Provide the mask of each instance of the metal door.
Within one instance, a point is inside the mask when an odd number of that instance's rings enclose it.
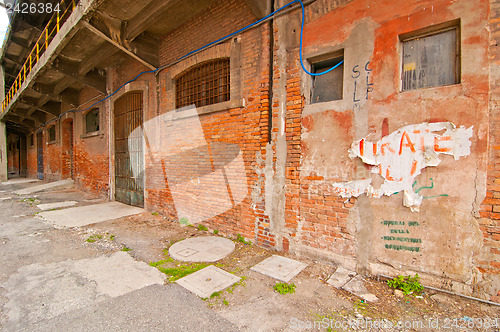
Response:
[[[143,207],[144,205],[144,173],[143,150],[143,138],[141,130],[134,130],[143,125],[143,103],[142,92],[133,91],[126,94],[119,98],[114,104],[114,124],[115,146],[115,199],[126,204]]]
[[[41,131],[36,134],[37,140],[37,176],[39,179],[43,179],[43,174],[44,170],[43,163],[43,135]]]

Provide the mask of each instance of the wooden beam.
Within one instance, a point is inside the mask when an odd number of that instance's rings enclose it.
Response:
[[[150,69],[153,70],[158,68],[149,62],[143,59],[134,53],[118,43],[102,32],[89,23],[90,22],[83,21],[84,26],[90,31],[102,38],[122,51],[136,60],[140,62]]]

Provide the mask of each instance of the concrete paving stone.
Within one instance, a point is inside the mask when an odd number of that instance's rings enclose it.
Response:
[[[337,269],[328,280],[327,283],[331,285],[336,288],[340,288],[343,286],[354,277],[356,276],[356,272],[352,271],[346,269],[341,266],[340,265]]]
[[[34,186],[15,191],[14,193],[20,195],[28,195],[37,192],[53,189],[72,186],[74,182],[72,179],[65,179],[67,180],[62,180],[48,183]]]
[[[43,211],[54,209],[62,208],[66,207],[70,207],[75,205],[78,203],[75,201],[61,201],[63,202],[58,202],[42,204],[38,204],[37,207]]]
[[[8,300],[4,307],[8,321],[6,326],[18,326],[23,324],[34,326],[39,321],[53,318],[64,313],[74,310],[78,310],[104,300],[118,297],[151,285],[160,285],[164,284],[165,274],[143,262],[136,261],[128,254],[124,252],[116,252],[111,255],[107,255],[94,258],[71,260],[46,264],[36,263],[22,267],[5,282],[0,286],[6,291],[5,295]]]
[[[378,298],[373,294],[369,293],[369,292],[364,285],[365,281],[360,275],[357,275],[343,286],[342,289],[343,289],[365,300],[370,302],[374,302],[378,301]]]
[[[12,199],[12,197],[10,196],[8,197],[6,197],[0,198],[0,202],[1,201]]]
[[[13,179],[1,182],[4,185],[20,184],[25,183],[38,182],[42,182],[38,179],[31,179],[23,178],[19,178],[17,179]]]
[[[172,245],[169,249],[169,253],[172,258],[182,261],[197,262],[214,262],[225,257],[234,251],[235,245],[233,241],[225,238],[213,236],[204,236],[200,237],[196,237],[183,240]]]
[[[274,278],[285,282],[289,282],[292,278],[302,271],[307,265],[307,264],[294,260],[277,255],[273,255],[259,263],[251,268],[251,270],[255,271]]]
[[[55,317],[38,321],[34,325],[22,321],[7,331],[26,332],[46,332],[65,331],[78,332],[101,331],[132,331],[136,332],[169,331],[201,331],[205,332],[238,331],[238,327],[218,315],[214,310],[207,308],[206,304],[189,291],[176,284],[161,285],[155,284],[118,297],[92,303],[85,307],[63,313]]]
[[[49,211],[42,212],[36,215],[60,227],[70,227],[83,226],[100,222],[137,214],[144,212],[144,209],[127,205],[119,202],[106,202],[108,203],[90,205],[78,207],[69,208],[61,210]]]
[[[234,275],[212,265],[207,267],[180,279],[175,282],[202,298],[209,298],[214,292],[218,292],[232,285],[240,280],[240,278]]]

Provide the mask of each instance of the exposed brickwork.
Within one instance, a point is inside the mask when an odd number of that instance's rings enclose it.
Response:
[[[478,1],[474,11],[469,10],[467,0],[450,1],[412,0],[402,6],[394,2],[375,7],[367,0],[318,0],[307,8],[303,52],[312,56],[343,49],[345,58],[343,99],[314,110],[309,102],[311,79],[300,69],[298,43],[300,28],[300,10],[248,31],[163,70],[157,75],[148,72],[120,90],[108,101],[99,105],[101,116],[100,132],[85,134],[84,113],[57,122],[58,138],[54,144],[44,144],[44,174],[48,180],[71,176],[68,134],[72,125],[74,134],[74,179],[81,188],[104,195],[113,193],[113,135],[108,126],[114,127],[114,102],[128,91],[142,91],[145,128],[160,119],[145,138],[145,209],[159,212],[173,220],[185,217],[232,236],[240,234],[262,246],[288,251],[313,252],[327,259],[345,258],[351,261],[364,258],[364,266],[382,264],[428,273],[430,281],[449,276],[443,283],[458,282],[472,289],[471,281],[479,275],[492,284],[500,274],[500,113],[500,53],[496,37],[500,32],[500,5],[491,0],[489,55],[492,69],[488,74],[488,42],[484,28],[489,8],[486,0]],[[424,182],[431,177],[448,192],[423,202],[421,213],[410,213],[395,197],[365,198],[363,208],[361,199],[342,198],[331,189],[333,183],[369,177],[369,169],[359,161],[349,160],[348,149],[353,141],[369,134],[377,138],[405,125],[437,120],[474,127],[471,155],[454,165],[449,157],[437,168],[424,172],[418,181]],[[462,71],[460,84],[400,92],[400,35],[458,19],[460,15]],[[243,0],[222,0],[159,39],[159,64],[166,65],[189,52],[253,22],[254,18]],[[186,116],[186,111],[175,111],[175,76],[198,63],[220,57],[229,57],[231,62],[231,101],[220,109],[208,107],[199,108],[200,116]],[[415,253],[385,251],[380,226],[385,217],[404,221],[417,220],[425,227],[422,251],[441,253],[432,267],[424,257]],[[122,64],[109,70],[108,87],[115,90],[149,68],[128,57]],[[28,168],[30,176],[36,176],[36,145],[28,148]],[[80,92],[81,109],[90,105],[89,100],[100,95],[92,89],[86,88]],[[464,254],[459,265],[452,262],[454,252],[461,253],[465,245],[474,248]],[[466,193],[456,195],[453,180],[460,177]],[[481,234],[472,241],[463,241],[462,228],[466,234]],[[356,105],[359,89],[364,85],[366,97]],[[480,295],[496,295],[499,289],[492,286]],[[478,209],[483,193],[479,192],[486,178],[486,197]],[[476,257],[469,254],[480,247],[484,250]],[[10,154],[9,165],[15,166],[15,154]],[[268,141],[270,114],[272,127],[271,142]],[[450,232],[446,222],[455,226],[457,232]],[[433,241],[434,234],[446,239]],[[368,96],[368,83],[374,88]],[[360,237],[362,225],[366,237]],[[445,221],[436,221],[436,214]],[[470,217],[479,213],[481,218]]]
[[[479,221],[481,230],[484,236],[484,245],[483,252],[476,263],[478,268],[483,274],[490,284],[493,284],[489,278],[496,278],[496,287],[500,287],[500,133],[500,87],[499,83],[500,75],[499,71],[500,67],[500,38],[498,37],[500,33],[500,3],[497,1],[490,1],[490,14],[489,18],[490,42],[490,98],[489,139],[487,185],[486,198],[482,201]],[[500,303],[500,299],[496,293],[500,292],[500,288],[494,288],[490,292],[492,296],[490,300],[495,301]]]
[[[72,121],[74,137],[73,155],[74,163],[74,171],[73,178],[76,184],[81,188],[103,196],[107,196],[109,188],[109,135],[107,127],[108,116],[104,102],[93,107],[98,107],[100,112],[100,132],[91,134],[85,133],[85,112],[81,112],[75,113]],[[101,94],[90,88],[83,88],[80,94],[80,109],[86,109],[92,105],[101,98]]]

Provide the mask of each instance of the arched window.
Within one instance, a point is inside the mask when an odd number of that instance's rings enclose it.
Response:
[[[220,58],[222,59],[210,60],[192,67],[179,75],[175,80],[176,86],[176,107],[179,108],[194,104],[199,107],[224,102],[230,100],[230,63],[229,58]]]

